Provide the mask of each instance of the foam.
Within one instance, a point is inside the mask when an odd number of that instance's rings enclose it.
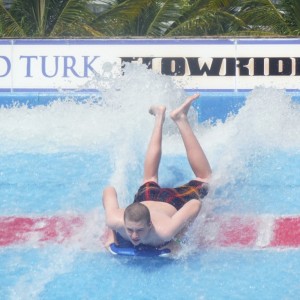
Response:
[[[123,76],[107,79],[104,83],[96,80],[96,85],[101,91],[101,96],[80,102],[70,97],[64,100],[58,99],[46,106],[38,105],[31,108],[25,105],[16,105],[10,108],[0,107],[0,153],[33,153],[86,152],[108,151],[107,164],[113,165],[113,171],[109,180],[110,184],[118,187],[121,205],[125,205],[129,194],[131,170],[142,169],[144,155],[153,124],[153,117],[147,112],[150,105],[160,103],[167,105],[167,113],[183,101],[185,94],[183,90],[175,85],[169,77],[156,74],[142,66],[127,64]],[[246,102],[237,115],[229,116],[225,122],[197,124],[195,111],[191,110],[191,123],[212,165],[214,173],[211,193],[203,206],[203,211],[209,213],[215,206],[227,205],[228,198],[213,200],[215,190],[229,183],[234,184],[242,176],[248,176],[250,164],[275,151],[281,151],[299,155],[300,135],[300,113],[299,104],[292,102],[290,98],[284,91],[260,87],[251,92]],[[169,156],[185,156],[185,151],[176,128],[167,118],[164,131],[163,153]]]

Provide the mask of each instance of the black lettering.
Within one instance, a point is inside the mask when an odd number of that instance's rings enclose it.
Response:
[[[161,63],[161,73],[164,75],[168,75],[175,76],[175,75],[179,76],[183,76],[185,73],[185,59],[181,57],[174,57],[176,58],[163,57]]]
[[[161,60],[161,73],[170,76],[185,76],[186,65],[187,63],[190,72],[189,76],[221,76],[222,63],[225,63],[226,71],[224,76],[236,76],[238,70],[240,76],[250,76],[252,64],[249,67],[250,60],[253,59],[253,76],[265,76],[269,73],[269,76],[290,76],[293,72],[293,65],[292,58],[286,57],[275,58],[255,57],[240,57],[236,58],[232,57],[215,57],[211,58],[211,63],[205,62],[201,63],[201,57],[163,57]],[[121,62],[140,62],[147,65],[148,69],[152,69],[154,57],[122,57]],[[295,75],[300,77],[300,58],[293,58],[295,61]],[[268,60],[269,64],[269,68],[265,70],[265,60]]]
[[[198,57],[187,57],[188,64],[190,71],[191,76],[202,76],[205,74],[208,76],[219,76],[223,59],[224,58],[213,58],[210,68],[205,62],[202,67],[202,69],[200,66]]]
[[[123,67],[123,63],[130,63],[138,60],[140,58],[130,57],[121,57],[121,63]]]
[[[295,67],[296,71],[295,69],[295,75],[298,76],[300,75],[300,59],[298,56],[296,59],[295,57],[295,61],[296,65]]]
[[[269,75],[272,76],[287,76],[292,74],[292,63],[291,58],[269,58]],[[282,65],[280,68],[280,64]]]
[[[121,57],[121,64],[123,69],[124,67],[124,63],[129,63],[136,62],[140,60],[143,62],[141,63],[147,65],[148,70],[149,69],[152,69],[152,65],[153,57],[137,57],[139,58],[133,57]]]
[[[247,76],[251,75],[249,73],[249,67],[247,65],[249,64],[250,58],[237,58],[236,63],[236,67],[239,68],[239,75],[242,76]]]
[[[142,63],[146,65],[147,65],[148,70],[149,69],[152,69],[152,64],[153,58],[149,57],[143,57],[142,59]]]
[[[255,58],[254,59],[254,71],[253,75],[256,76],[263,76],[265,75],[264,70],[264,59],[266,59],[261,57],[257,57]]]
[[[225,76],[235,76],[236,74],[236,59],[234,58],[226,58],[226,72]]]

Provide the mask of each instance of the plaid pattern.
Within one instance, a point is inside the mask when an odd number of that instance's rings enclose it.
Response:
[[[151,181],[147,182],[141,186],[135,196],[134,202],[151,201],[155,201],[168,203],[175,207],[178,211],[186,203],[190,200],[195,199],[199,200],[203,198],[207,195],[208,191],[208,186],[207,184],[197,180],[193,180],[185,184],[175,188],[162,188],[155,182]]]

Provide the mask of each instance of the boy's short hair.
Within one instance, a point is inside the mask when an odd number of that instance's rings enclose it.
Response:
[[[133,203],[128,206],[127,207],[124,212],[124,221],[128,220],[136,222],[142,221],[146,221],[148,225],[149,224],[151,223],[150,212],[148,208],[144,205],[138,202],[134,202],[136,203]]]

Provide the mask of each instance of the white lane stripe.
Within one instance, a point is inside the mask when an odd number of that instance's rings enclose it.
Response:
[[[258,221],[257,228],[257,232],[256,247],[262,248],[267,247],[269,246],[273,238],[274,229],[275,217],[271,215],[260,215],[257,221]]]

